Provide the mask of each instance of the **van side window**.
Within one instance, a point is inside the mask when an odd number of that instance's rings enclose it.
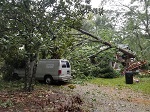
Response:
[[[66,68],[66,62],[65,61],[61,61],[62,67],[62,68]]]
[[[62,68],[66,68],[66,64],[62,64]]]
[[[70,65],[68,61],[61,61],[62,65],[62,68],[70,68]]]

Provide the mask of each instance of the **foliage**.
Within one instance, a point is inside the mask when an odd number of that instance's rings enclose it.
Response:
[[[22,80],[16,81],[6,81],[1,78],[0,79],[0,91],[6,91],[4,90],[12,91],[20,89],[23,85]]]
[[[149,10],[150,4],[149,5],[149,0],[140,1],[138,0],[132,0],[130,4],[127,6],[128,5],[123,5],[122,7],[127,9],[126,11],[119,14],[121,16],[123,16],[124,20],[122,20],[123,26],[118,30],[121,30],[117,33],[122,35],[122,38],[118,38],[122,43],[127,44],[128,44],[133,51],[136,52],[138,59],[143,60],[150,60],[149,56],[150,54],[149,50],[150,38],[149,39],[150,35],[149,21],[150,23],[149,14],[150,14]]]
[[[65,40],[67,39],[66,32],[70,31],[72,27],[76,28],[81,26],[81,20],[85,17],[83,16],[91,10],[92,12],[90,4],[89,6],[90,0],[89,2],[85,2],[85,4],[81,1],[77,0],[73,1],[75,0],[69,1],[71,0],[61,1],[63,0],[58,1],[52,0],[54,1],[40,0],[37,1],[33,0],[29,0],[23,1],[25,0],[15,1],[3,0],[0,4],[0,16],[0,33],[1,31],[0,38],[0,50],[4,52],[0,54],[6,61],[9,57],[10,59],[9,53],[17,53],[21,47],[24,51],[25,65],[25,73],[26,71],[25,80],[25,86],[24,88],[29,90],[30,91],[32,83],[32,77],[33,79],[36,68],[36,64],[39,54],[43,55],[46,51],[47,54],[51,53],[50,57],[53,58],[61,58],[62,54],[64,53],[63,51],[63,47],[67,47],[70,46],[70,43],[66,44],[64,44],[63,39],[59,41],[53,41],[57,38],[66,38]],[[34,66],[34,67],[29,66],[32,62]],[[58,43],[63,43],[59,47]],[[6,54],[8,57],[6,60],[5,58]],[[40,57],[44,57],[46,56],[42,56]],[[9,49],[12,48],[11,50]]]
[[[75,77],[74,78],[86,79],[87,76],[91,74],[90,73],[92,69],[92,65],[86,61],[86,62],[85,64],[85,60],[75,60],[71,63],[74,63],[72,65],[72,69],[73,73],[71,74]]]
[[[103,66],[103,68],[98,67],[100,68],[94,68],[96,69],[92,71],[93,76],[101,78],[115,78],[120,76],[120,73],[117,71],[116,71],[111,67],[107,65],[108,66]]]
[[[13,54],[8,54],[8,55],[4,57],[5,61],[4,65],[1,67],[1,70],[3,77],[4,80],[10,80],[8,81],[13,80],[15,80],[13,76],[13,73],[14,69],[23,68],[25,68],[25,59],[23,51],[18,52],[20,53],[16,52],[14,54],[12,53]]]
[[[111,63],[115,61],[116,61],[114,57],[114,52],[110,51],[106,51],[108,52],[105,52],[99,55],[101,55],[101,58],[98,59],[99,64],[98,64],[92,72],[92,73],[95,77],[108,78],[115,78],[120,76],[119,72],[114,70],[112,67]]]
[[[120,74],[111,67],[110,63],[116,60],[114,58],[115,50],[112,51],[112,49],[101,53],[97,55],[96,59],[95,57],[95,61],[96,63],[95,64],[91,63],[91,60],[86,58],[87,57],[94,52],[91,50],[89,50],[93,48],[91,47],[87,47],[89,46],[85,47],[84,45],[84,49],[77,50],[77,54],[76,52],[73,53],[71,59],[72,57],[72,60],[70,59],[73,71],[73,73],[72,73],[76,79],[77,78],[86,79],[86,76],[102,77],[107,78],[111,78],[118,77]],[[87,51],[88,49],[88,53]]]
[[[82,35],[77,37],[76,36],[75,42],[80,44],[75,44],[77,45],[69,55],[71,55],[67,57],[71,62],[71,63],[73,71],[73,75],[76,77],[78,77],[86,79],[85,75],[86,76],[90,76],[105,77],[115,77],[116,72],[111,69],[113,68],[110,67],[108,68],[109,70],[106,70],[108,74],[107,73],[106,76],[102,76],[105,74],[100,73],[105,66],[109,66],[109,63],[115,61],[114,58],[115,52],[116,54],[116,49],[105,50],[108,48],[108,47],[97,41],[97,42],[92,38],[88,36]],[[108,42],[109,42],[113,39],[111,38],[113,35],[114,31],[110,22],[109,21],[109,17],[108,19],[105,15],[99,16],[97,15],[89,14],[87,18],[83,21],[83,25],[82,28],[86,30],[86,31],[93,32],[94,35],[98,35],[99,38],[104,40]],[[94,57],[92,63],[92,58],[90,57]],[[102,66],[102,63],[106,63],[104,64]],[[112,74],[109,74],[109,73],[113,73]]]
[[[85,78],[85,76],[90,76],[103,77],[110,78],[117,77],[120,75],[110,67],[110,63],[116,61],[115,59],[114,61],[114,57],[116,53],[116,49],[113,49],[107,50],[108,46],[105,45],[97,41],[97,42],[92,38],[84,35],[82,37],[81,35],[79,42],[80,48],[75,48],[73,52],[73,53],[70,54],[71,56],[72,67],[73,69],[76,77]],[[111,38],[114,34],[114,30],[113,26],[110,22],[110,19],[105,15],[100,16],[96,15],[89,14],[86,20],[83,21],[83,25],[82,28],[94,35],[98,35],[98,39],[99,38],[106,41],[106,42],[110,42],[113,41],[113,38]],[[107,67],[107,68],[104,67],[108,66]]]
[[[0,101],[0,106],[4,108],[12,107],[13,105],[12,101],[9,99],[7,100],[5,101],[7,102],[4,102]]]

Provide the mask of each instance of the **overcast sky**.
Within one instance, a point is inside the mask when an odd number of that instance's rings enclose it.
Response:
[[[119,12],[124,12],[125,10],[125,13],[128,9],[125,7],[123,7],[123,5],[127,5],[128,6],[129,5],[131,0],[106,0],[108,1],[104,4],[103,5],[102,7],[101,2],[101,0],[91,0],[91,4],[93,8],[103,7],[103,9],[106,10],[113,10]],[[123,19],[122,16],[118,16],[120,17],[117,17],[115,21],[117,22],[114,22],[116,29],[120,29],[121,26],[123,26],[124,17]],[[109,15],[110,17],[114,15]]]
[[[104,6],[104,9],[114,8],[117,4],[118,5],[124,4],[125,5],[129,4],[131,0],[112,0],[111,2],[108,0],[110,2],[108,3]],[[91,4],[93,8],[96,8],[100,6],[101,0],[91,0]],[[121,4],[120,4],[120,3],[121,3]]]

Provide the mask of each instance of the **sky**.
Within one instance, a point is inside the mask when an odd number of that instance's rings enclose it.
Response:
[[[99,6],[100,2],[100,0],[91,0],[92,7],[94,7],[94,8]]]
[[[125,12],[129,9],[125,7],[121,7],[124,5],[128,6],[129,5],[131,0],[105,0],[103,1],[108,1],[104,4],[103,5],[102,7],[101,2],[103,0],[91,0],[91,4],[93,8],[103,7],[104,10],[113,10],[119,12],[124,12],[125,10]],[[124,20],[121,15],[120,17],[116,18],[116,23],[115,24],[117,29],[118,29],[123,25],[123,21],[121,20]]]
[[[110,2],[108,3],[104,6],[105,9],[109,9],[110,8],[115,7],[115,5],[119,5],[123,4],[125,5],[130,4],[128,3],[132,0],[112,0],[112,2],[111,2],[108,0]],[[101,0],[91,0],[91,4],[93,8],[98,8],[100,6]],[[120,3],[121,3],[122,4],[120,4]]]

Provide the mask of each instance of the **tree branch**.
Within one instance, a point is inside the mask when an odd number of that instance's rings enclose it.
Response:
[[[127,55],[131,58],[135,58],[135,55],[121,48],[118,48],[118,46],[115,46],[110,43],[109,43],[105,41],[104,41],[98,37],[93,35],[88,32],[85,31],[81,29],[76,29],[76,30],[81,32],[82,33],[91,37],[97,40],[101,43],[107,46],[109,46],[109,48],[116,48],[120,51]]]
[[[103,52],[111,48],[112,47],[108,47],[106,48],[102,50],[101,50],[95,54],[94,54],[88,57],[90,58],[94,58],[95,57],[102,52]]]

